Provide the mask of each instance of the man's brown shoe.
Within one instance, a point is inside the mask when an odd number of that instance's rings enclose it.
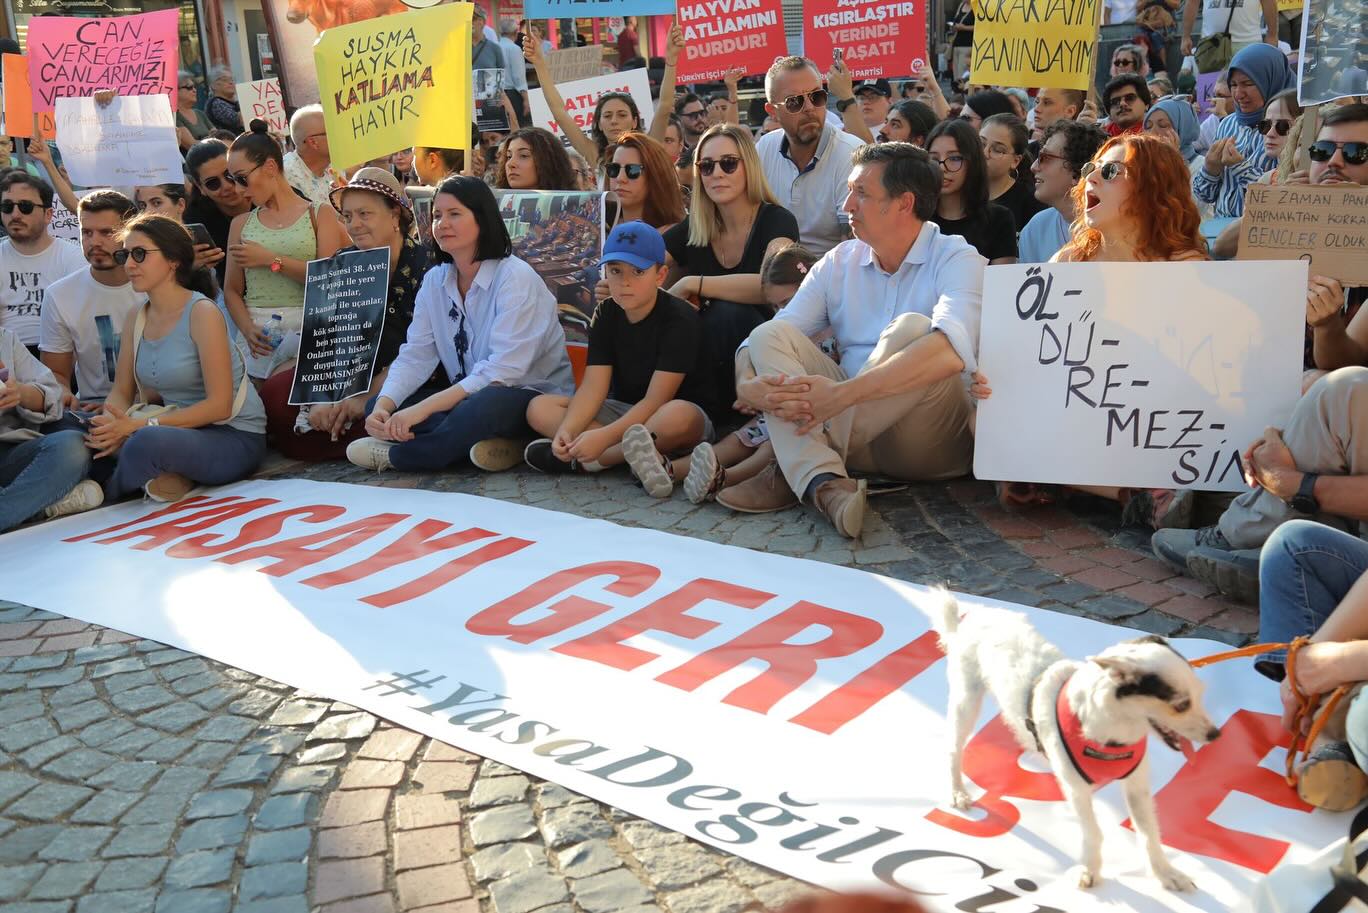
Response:
[[[745,513],[764,513],[782,510],[796,505],[799,499],[795,496],[779,469],[777,462],[772,462],[756,476],[746,481],[724,489],[715,497],[718,503],[732,510]]]
[[[814,506],[829,519],[837,531],[849,538],[858,538],[861,533],[866,505],[867,481],[842,478],[828,481],[818,486],[813,494]]]

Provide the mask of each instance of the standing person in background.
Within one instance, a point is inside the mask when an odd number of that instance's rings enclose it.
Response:
[[[1138,45],[1128,43],[1118,47],[1113,51],[1110,66],[1110,78],[1126,75],[1137,75],[1146,78],[1149,74],[1149,67],[1144,49]]]
[[[220,140],[209,139],[194,145],[186,155],[185,169],[197,193],[185,210],[185,223],[204,225],[213,241],[212,245],[196,244],[196,252],[200,262],[213,266],[220,289],[225,285],[228,239],[233,219],[248,212],[251,207],[250,201],[235,182],[228,178],[228,146]]]
[[[8,173],[0,182],[0,218],[8,235],[0,244],[0,310],[0,325],[7,329],[37,358],[40,335],[41,311],[47,288],[63,277],[87,267],[79,246],[52,236],[50,230],[54,192],[48,183],[25,172],[16,170]]]
[[[1027,223],[1044,206],[1035,198],[1035,178],[1029,173],[1027,159],[1028,132],[1024,122],[1014,115],[998,114],[985,119],[980,131],[987,169],[990,201],[1004,207],[1012,214],[1015,230],[1019,233]]]
[[[1070,241],[1070,224],[1079,216],[1072,191],[1081,179],[1083,167],[1090,162],[1107,137],[1099,128],[1059,117],[1046,130],[1040,153],[1031,167],[1035,180],[1035,196],[1044,208],[1030,219],[1019,235],[1019,263],[1045,263]]]
[[[209,70],[210,86],[210,97],[206,103],[204,112],[210,124],[217,128],[227,130],[237,135],[243,133],[244,127],[237,99],[236,81],[231,68],[226,66],[217,66]]]
[[[329,194],[342,180],[331,166],[329,145],[322,107],[318,105],[308,105],[299,109],[291,116],[289,124],[290,138],[295,148],[284,157],[284,174],[287,181],[317,207],[329,206]]]
[[[941,186],[934,216],[930,220],[938,226],[942,234],[962,236],[992,265],[1016,262],[1018,253],[1015,229],[1011,213],[1003,207],[988,200],[988,181],[986,161],[981,140],[968,120],[956,119],[939,123],[928,137],[929,159],[941,169]]]
[[[857,102],[865,124],[871,131],[877,131],[886,119],[892,104],[892,89],[887,79],[879,78],[856,82],[853,86],[853,94]]]
[[[500,38],[498,43],[506,76],[506,93],[517,117],[517,125],[530,123],[530,111],[526,70],[526,61],[517,37],[519,33],[517,20],[505,18],[500,20]]]
[[[986,89],[981,91],[974,92],[969,95],[960,116],[976,131],[981,127],[983,120],[996,114],[1016,114],[1016,108],[1009,96],[997,90]]]
[[[636,26],[637,22],[634,16],[624,17],[624,26],[617,36],[616,41],[619,68],[623,67],[627,62],[639,56],[638,46],[639,38]]]
[[[1192,35],[1198,3],[1204,3],[1201,39],[1229,32],[1232,54],[1238,54],[1244,49],[1261,41],[1277,50],[1277,0],[1191,0],[1187,0],[1183,12],[1181,50],[1184,57],[1194,54]]]
[[[572,168],[577,180],[577,189],[586,192],[596,190],[595,174],[593,169],[584,158],[574,149],[566,149]]]
[[[971,0],[962,0],[949,26],[951,33],[951,47],[952,63],[951,82],[961,79],[970,68],[970,60],[972,52],[975,17]]]
[[[176,124],[178,144],[183,154],[192,146],[206,137],[213,126],[197,107],[198,99],[197,89],[192,75],[182,69],[178,75],[178,86],[176,100]]]
[[[149,212],[153,214],[162,215],[184,224],[186,211],[188,206],[188,195],[183,184],[143,185],[135,188],[133,201],[138,213]]]

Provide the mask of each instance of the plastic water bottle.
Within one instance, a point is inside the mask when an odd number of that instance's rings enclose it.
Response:
[[[272,354],[264,355],[252,355],[248,368],[248,375],[259,379],[268,377],[275,350],[280,346],[284,338],[283,317],[279,314],[272,314],[271,318],[261,329],[272,350]]]

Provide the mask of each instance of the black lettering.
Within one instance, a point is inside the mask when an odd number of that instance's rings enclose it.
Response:
[[[1152,410],[1150,415],[1143,449],[1166,449],[1165,445],[1153,445],[1151,442],[1153,437],[1156,432],[1163,432],[1169,430],[1162,426],[1156,426],[1156,421],[1160,416],[1168,414],[1168,410]]]
[[[1042,365],[1046,365],[1054,363],[1061,356],[1063,349],[1057,335],[1051,326],[1047,323],[1042,325],[1041,340],[1038,355],[1038,362]],[[1056,350],[1054,354],[1047,359],[1044,353],[1047,333],[1050,338]]]
[[[1089,406],[1095,408],[1096,404],[1079,390],[1087,386],[1095,377],[1094,371],[1086,365],[1070,367],[1066,396],[1065,407],[1067,408],[1070,402],[1071,396],[1075,395]],[[1081,382],[1075,383],[1074,377],[1077,372],[1086,372],[1087,378]]]
[[[1179,449],[1194,445],[1184,443],[1184,438],[1190,433],[1195,433],[1201,430],[1200,424],[1202,416],[1204,415],[1204,410],[1180,410],[1176,413],[1181,416],[1185,415],[1194,416],[1192,420],[1182,431],[1177,439],[1170,445],[1170,449]]]
[[[1201,472],[1187,461],[1198,454],[1198,449],[1188,449],[1179,456],[1179,466],[1182,471],[1190,473],[1190,477],[1180,477],[1179,470],[1175,470],[1171,475],[1174,483],[1180,486],[1189,485],[1196,481]]]
[[[1124,431],[1127,426],[1133,426],[1132,430],[1133,436],[1132,447],[1139,446],[1139,433],[1138,408],[1133,408],[1125,421],[1118,421],[1118,414],[1116,409],[1111,409],[1108,415],[1106,445],[1111,446],[1113,438],[1113,430]]]
[[[1115,364],[1108,367],[1105,375],[1103,393],[1100,399],[1099,407],[1106,409],[1119,409],[1124,408],[1124,404],[1107,402],[1108,391],[1113,388],[1120,387],[1121,383],[1112,381],[1112,372],[1119,369],[1127,368],[1129,364]]]

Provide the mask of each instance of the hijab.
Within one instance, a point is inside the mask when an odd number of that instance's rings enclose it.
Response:
[[[1250,79],[1261,93],[1264,103],[1258,110],[1248,113],[1242,112],[1236,105],[1233,114],[1241,126],[1252,127],[1263,118],[1268,101],[1280,92],[1294,85],[1294,76],[1286,58],[1276,47],[1262,43],[1247,46],[1236,53],[1229,67],[1228,81],[1237,69]]]
[[[1181,154],[1186,162],[1190,162],[1196,155],[1194,147],[1199,137],[1199,123],[1190,103],[1181,98],[1169,96],[1157,101],[1147,112],[1145,118],[1146,127],[1154,111],[1163,111],[1168,117],[1178,135]]]

